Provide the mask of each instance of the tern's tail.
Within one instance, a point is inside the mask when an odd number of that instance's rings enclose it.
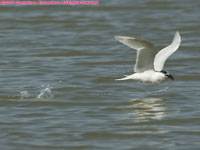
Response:
[[[123,78],[117,79],[114,79],[119,81],[120,80],[126,80],[133,79],[133,75],[130,75]]]

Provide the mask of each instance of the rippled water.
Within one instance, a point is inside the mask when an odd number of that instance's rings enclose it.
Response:
[[[7,150],[31,150],[35,149],[48,150],[100,150],[115,150],[150,149],[148,150],[163,149],[170,150],[199,149],[200,145],[200,101],[199,97],[200,83],[200,59],[199,54],[200,46],[199,41],[200,29],[199,12],[200,2],[196,0],[188,1],[184,0],[180,1],[169,0],[164,2],[160,0],[131,1],[111,0],[100,1],[100,6],[40,6],[0,7],[0,84],[0,149]],[[115,79],[132,73],[136,55],[135,51],[119,43],[114,39],[114,35],[122,35],[140,37],[153,42],[161,48],[170,43],[176,30],[180,31],[182,38],[182,43],[180,48],[169,60],[166,65],[166,69],[174,75],[176,81],[167,81],[159,85],[154,85],[129,81],[113,81]]]

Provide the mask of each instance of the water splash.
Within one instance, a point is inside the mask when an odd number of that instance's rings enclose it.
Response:
[[[21,96],[20,95],[21,99],[27,98],[31,96],[29,92],[27,91],[22,91],[20,92]]]
[[[165,88],[152,92],[155,93],[160,93],[165,92],[170,88],[168,87],[163,87]]]
[[[143,93],[150,94],[156,94],[156,95],[160,93],[166,93],[169,89],[170,86],[171,88],[171,83],[165,82],[167,83],[162,84],[154,85],[147,83],[142,83],[138,82],[138,87]]]
[[[54,94],[53,96],[52,89],[52,87],[48,84],[45,85],[44,83],[42,86],[42,90],[41,88],[40,93],[37,97],[39,99],[49,99],[53,98]]]

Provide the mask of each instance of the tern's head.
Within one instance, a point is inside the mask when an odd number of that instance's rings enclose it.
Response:
[[[172,80],[174,80],[174,77],[168,72],[164,70],[162,70],[161,73],[162,73],[167,77]]]

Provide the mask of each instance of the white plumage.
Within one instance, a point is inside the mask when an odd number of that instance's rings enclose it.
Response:
[[[131,79],[140,81],[145,82],[150,82],[156,84],[158,84],[164,81],[167,77],[173,80],[174,79],[172,75],[163,70],[165,62],[166,62],[167,58],[171,56],[179,47],[181,42],[181,38],[179,32],[177,31],[171,44],[168,46],[159,51],[153,44],[147,41],[141,39],[133,38],[135,37],[119,36],[115,36],[116,39],[120,42],[136,50],[137,50],[137,56],[136,63],[134,67],[134,69],[135,73],[133,74],[120,79],[115,79],[118,80],[127,80]]]

